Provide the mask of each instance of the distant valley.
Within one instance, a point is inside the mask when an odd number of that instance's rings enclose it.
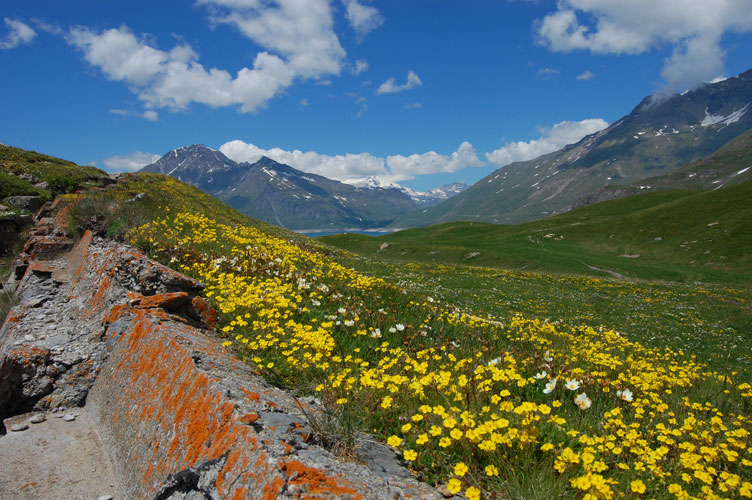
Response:
[[[401,228],[418,227],[458,220],[482,221],[503,224],[517,224],[541,219],[598,201],[603,201],[646,190],[691,188],[707,189],[752,179],[752,171],[727,170],[714,168],[705,170],[697,177],[688,177],[699,164],[687,165],[702,160],[752,128],[752,69],[738,76],[659,101],[648,96],[633,111],[604,130],[557,151],[529,161],[513,163],[496,170],[457,196],[429,209],[400,216],[394,225]]]
[[[383,227],[393,222],[397,216],[432,206],[464,190],[468,186],[459,182],[440,187],[425,193],[417,192],[396,184],[383,182],[373,177],[354,184],[346,184],[315,174],[307,173],[265,157],[253,163],[236,163],[220,152],[201,145],[192,145],[170,151],[156,162],[145,167],[140,171],[166,174],[193,185],[225,202],[243,213],[275,225],[295,230],[369,229]]]

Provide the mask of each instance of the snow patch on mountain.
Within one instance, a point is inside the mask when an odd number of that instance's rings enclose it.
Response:
[[[727,116],[714,115],[710,114],[706,107],[706,114],[705,118],[701,121],[701,125],[705,127],[713,125],[718,124],[728,125],[739,121],[741,117],[745,114],[749,107],[751,103],[747,103],[744,107],[736,110]]]
[[[468,185],[464,183],[453,183],[437,187],[428,191],[416,191],[396,183],[384,180],[376,176],[369,176],[365,178],[347,180],[343,182],[361,189],[397,189],[408,195],[420,208],[431,206],[451,197],[467,189]]]

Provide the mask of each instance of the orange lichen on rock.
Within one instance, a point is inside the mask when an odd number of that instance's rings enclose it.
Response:
[[[285,483],[282,478],[276,478],[270,482],[266,483],[262,491],[262,500],[273,500],[277,498]]]
[[[202,297],[197,296],[192,299],[191,304],[193,309],[207,329],[214,330],[216,326],[218,314],[216,310],[211,306],[207,300]]]
[[[14,360],[23,366],[27,366],[43,364],[43,360],[50,356],[50,352],[48,349],[27,345],[22,345],[11,350],[7,357]]]
[[[146,451],[153,456],[149,461],[155,463],[153,473],[143,475],[144,487],[152,483],[152,478],[194,466],[199,463],[218,459],[229,452],[229,458],[217,480],[217,486],[221,487],[228,472],[235,478],[240,473],[235,466],[245,453],[258,453],[253,430],[234,416],[235,406],[213,387],[213,379],[196,369],[190,350],[176,340],[175,335],[190,336],[189,327],[173,324],[170,332],[153,320],[154,310],[134,309],[134,325],[119,341],[121,362],[117,364],[118,378],[127,382],[118,396],[119,406],[132,406],[135,402],[140,408],[131,417],[137,427],[146,422],[161,429],[157,434],[163,436],[179,435],[180,439],[167,439],[151,444]],[[170,353],[169,362],[165,362],[165,353]]]
[[[126,312],[130,309],[130,306],[126,304],[121,304],[112,307],[109,312],[105,314],[103,321],[105,324],[109,324],[113,323],[118,319]]]
[[[322,494],[338,498],[363,499],[363,495],[359,494],[351,485],[342,485],[339,481],[346,482],[344,479],[327,474],[325,471],[307,466],[298,460],[290,460],[284,461],[280,460],[280,467],[285,473],[288,478],[288,484],[305,486],[308,492],[314,494]]]
[[[17,323],[23,316],[22,314],[14,310],[12,310],[6,317],[5,322],[8,323]]]
[[[258,414],[254,413],[249,413],[247,414],[242,416],[239,420],[243,423],[250,425],[256,422],[259,418]]]
[[[80,280],[81,275],[84,271],[87,260],[87,252],[93,238],[93,234],[90,230],[86,230],[74,247],[69,257],[70,267],[73,271],[73,275],[76,281]]]
[[[174,292],[170,293],[165,293],[141,298],[137,307],[142,308],[160,308],[168,310],[180,308],[188,303],[190,299],[188,293],[184,292]]]
[[[260,400],[260,396],[258,393],[250,391],[244,388],[240,388],[245,394],[248,400],[255,402],[257,402]]]

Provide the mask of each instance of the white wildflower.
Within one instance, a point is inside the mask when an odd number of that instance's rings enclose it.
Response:
[[[618,397],[624,401],[629,402],[633,401],[633,395],[632,391],[628,389],[623,389],[625,390],[621,390],[617,391],[617,397]]]
[[[582,410],[588,409],[591,405],[591,401],[586,394],[584,392],[580,394],[575,398],[575,404]]]
[[[554,391],[555,388],[557,384],[557,379],[551,379],[546,385],[543,391],[545,394],[549,394]]]
[[[574,391],[580,388],[580,384],[578,380],[574,379],[570,379],[569,381],[568,379],[565,385],[566,389],[571,390],[569,391]]]

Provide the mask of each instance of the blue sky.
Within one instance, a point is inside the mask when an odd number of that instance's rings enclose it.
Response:
[[[347,181],[375,175],[422,191],[454,180],[472,183],[502,165],[552,151],[606,126],[632,110],[644,96],[679,91],[719,77],[733,76],[752,67],[752,11],[747,0],[558,0],[236,0],[92,2],[48,0],[22,1],[6,0],[0,13],[0,65],[0,142],[115,171],[132,170],[177,147],[201,142],[237,160],[254,160],[263,153],[300,169]]]

